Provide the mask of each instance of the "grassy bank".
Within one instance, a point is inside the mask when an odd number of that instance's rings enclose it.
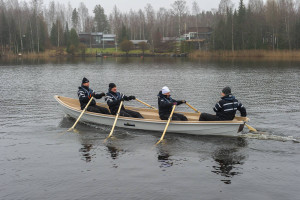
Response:
[[[298,50],[291,50],[293,51],[285,50],[274,50],[276,51],[270,50],[249,50],[229,51],[225,50],[223,51],[195,51],[189,54],[190,59],[191,58],[207,58],[228,59],[256,59],[277,60],[300,60],[300,51]]]
[[[86,50],[86,54],[89,55],[96,55],[96,53],[111,54],[113,55],[126,54],[126,52],[120,50],[119,47],[116,51],[116,48],[108,48],[104,49],[100,48],[87,48]],[[142,51],[140,50],[132,50],[128,53],[131,54],[142,54]],[[145,50],[145,54],[148,54],[152,52],[149,50]]]

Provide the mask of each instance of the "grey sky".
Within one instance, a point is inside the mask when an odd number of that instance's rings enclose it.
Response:
[[[86,5],[89,10],[89,13],[92,14],[92,11],[95,6],[95,5],[99,4],[104,8],[106,15],[110,14],[115,4],[117,6],[120,11],[125,12],[130,11],[130,9],[137,10],[141,9],[143,10],[145,6],[149,3],[152,5],[156,12],[160,7],[163,7],[167,9],[172,7],[170,5],[176,0],[53,0],[62,4],[67,5],[69,1],[74,9],[78,7],[80,2],[82,2]],[[218,8],[218,7],[220,0],[197,0],[199,6],[201,10],[209,11],[213,8]],[[186,0],[188,6],[191,11],[192,4],[195,0]],[[51,0],[44,0],[44,6],[48,6],[49,2],[53,1]],[[238,4],[239,0],[232,0],[236,7]],[[244,4],[248,2],[248,0],[244,0]],[[29,1],[31,0],[27,0],[25,1]]]

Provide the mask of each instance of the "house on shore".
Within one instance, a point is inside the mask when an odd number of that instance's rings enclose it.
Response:
[[[189,27],[186,34],[185,34],[180,38],[183,40],[187,42],[192,43],[195,47],[195,49],[206,50],[208,50],[209,46],[210,39],[213,32],[213,29],[210,27]]]
[[[148,44],[148,41],[146,40],[130,40],[133,44],[134,45],[134,49],[139,49],[139,44],[140,42],[144,42]]]
[[[79,38],[80,42],[85,44],[86,45],[90,48],[114,48],[116,45],[116,35],[114,34],[105,34],[102,32],[93,32],[91,33],[79,33]]]

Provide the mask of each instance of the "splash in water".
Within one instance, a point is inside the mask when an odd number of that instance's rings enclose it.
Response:
[[[298,143],[300,143],[300,141],[296,139],[292,136],[282,136],[266,133],[268,132],[259,132],[255,133],[249,133],[241,135],[241,137],[253,139],[264,140],[273,140],[285,142],[288,141],[292,141]]]

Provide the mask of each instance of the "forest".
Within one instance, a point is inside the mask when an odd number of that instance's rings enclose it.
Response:
[[[298,50],[300,46],[300,5],[298,1],[290,0],[249,0],[247,4],[240,0],[237,6],[230,0],[221,0],[217,8],[207,11],[201,9],[200,1],[195,1],[189,6],[185,0],[176,0],[167,8],[154,9],[152,5],[146,4],[143,9],[121,12],[116,4],[111,12],[106,10],[99,4],[95,6],[91,12],[82,1],[77,7],[72,7],[70,2],[66,5],[53,1],[46,6],[42,0],[33,0],[29,2],[14,0],[0,0],[0,55],[26,53],[39,53],[49,49],[64,48],[68,53],[82,48],[77,33],[86,32],[99,32],[115,34],[117,44],[125,40],[147,40],[151,46],[161,44],[163,37],[179,37],[186,33],[189,27],[211,27],[213,32],[209,40],[209,50],[228,50],[232,51],[257,49],[268,50]]]

